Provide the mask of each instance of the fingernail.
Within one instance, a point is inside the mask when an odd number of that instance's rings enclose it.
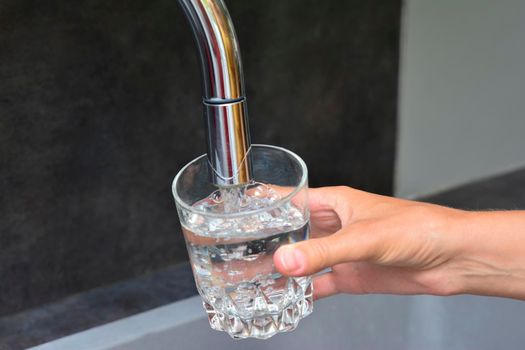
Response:
[[[281,253],[280,259],[283,266],[287,271],[291,272],[295,272],[301,268],[302,260],[302,253],[297,249],[290,247],[286,246],[282,248]]]

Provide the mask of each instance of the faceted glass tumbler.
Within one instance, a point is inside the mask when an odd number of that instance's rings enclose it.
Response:
[[[266,339],[278,333],[294,330],[300,320],[312,312],[313,305],[311,277],[285,277],[274,268],[273,255],[280,246],[304,240],[309,238],[309,213],[307,203],[307,167],[300,157],[285,149],[267,145],[252,145],[250,150],[253,164],[252,181],[244,190],[239,210],[222,212],[226,196],[209,182],[207,155],[197,158],[185,166],[174,179],[172,188],[197,288],[203,300],[203,305],[213,329],[226,332],[234,338],[252,338]]]

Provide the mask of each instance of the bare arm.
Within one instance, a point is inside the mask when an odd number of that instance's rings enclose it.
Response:
[[[489,295],[525,299],[525,211],[470,212],[424,203],[377,195],[345,187],[330,187],[310,190],[311,227],[313,239],[280,248],[274,258],[275,265],[282,273],[293,276],[310,275],[331,266],[332,271],[314,279],[314,290],[317,298],[342,292],[351,293],[431,294],[436,295],[470,294]]]

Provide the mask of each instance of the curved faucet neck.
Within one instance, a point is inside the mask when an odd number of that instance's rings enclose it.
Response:
[[[238,42],[232,22],[223,0],[179,0],[193,31],[197,45],[201,66],[204,93],[203,98],[205,123],[207,138],[207,150],[211,179],[214,184],[221,187],[237,185],[251,181],[251,158],[249,152],[250,142],[246,102],[241,58]]]

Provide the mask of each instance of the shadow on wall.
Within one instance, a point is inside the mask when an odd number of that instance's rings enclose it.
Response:
[[[0,3],[0,213],[0,279],[5,287],[0,289],[0,315],[11,313],[117,280],[139,275],[187,259],[170,190],[171,179],[184,164],[204,151],[200,98],[200,80],[192,34],[175,0],[134,1],[67,1],[5,0]],[[239,35],[244,64],[253,143],[279,144],[296,152],[309,163],[311,185],[347,184],[381,193],[391,193],[395,134],[400,1],[285,1],[231,1],[227,1]]]

